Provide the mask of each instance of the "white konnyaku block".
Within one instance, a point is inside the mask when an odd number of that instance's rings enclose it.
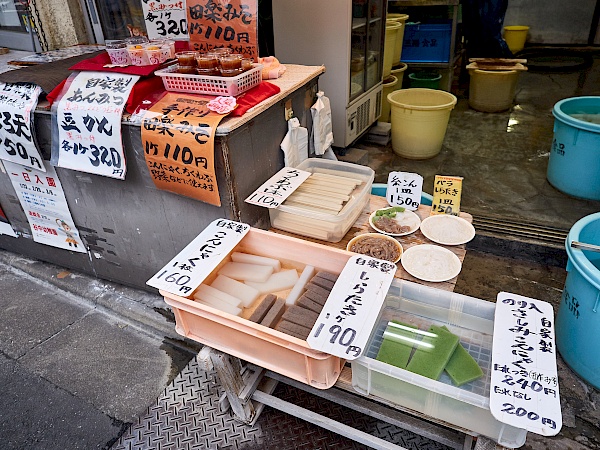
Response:
[[[289,270],[283,270],[273,274],[264,282],[258,282],[246,281],[245,283],[259,290],[260,294],[272,293],[292,288],[298,280],[298,273],[294,268]]]
[[[268,266],[236,262],[227,262],[218,272],[218,274],[227,276],[236,280],[242,281],[261,282],[265,282],[270,277],[274,270],[272,266]]]
[[[248,285],[223,275],[219,275],[210,286],[214,288],[240,299],[244,307],[249,307],[258,298],[260,294],[258,290]]]

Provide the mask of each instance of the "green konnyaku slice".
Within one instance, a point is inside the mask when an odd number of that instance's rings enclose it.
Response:
[[[382,344],[375,359],[403,369],[407,366],[414,344],[416,333],[409,330],[412,329],[418,330],[415,326],[396,321],[390,321],[384,332]]]
[[[425,335],[420,344],[417,344],[416,349],[406,368],[407,370],[424,376],[431,379],[437,380],[441,375],[459,343],[459,338],[443,328],[435,326],[431,326],[428,331],[431,335]]]
[[[445,370],[455,384],[459,386],[478,379],[484,375],[482,370],[476,361],[460,343],[459,343],[446,366]],[[443,330],[449,331],[444,325]]]

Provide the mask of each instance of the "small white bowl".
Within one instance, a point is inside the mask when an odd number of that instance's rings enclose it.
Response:
[[[367,237],[371,237],[382,240],[386,240],[394,243],[398,250],[399,254],[397,258],[393,261],[388,261],[393,263],[397,263],[401,259],[403,252],[403,248],[401,244],[393,237],[384,234],[376,233],[367,233],[356,236],[348,242],[346,250],[351,251],[351,249],[354,244],[359,241]],[[371,257],[378,258],[377,256],[366,254],[366,255]]]

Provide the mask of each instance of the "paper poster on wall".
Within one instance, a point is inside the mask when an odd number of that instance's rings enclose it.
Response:
[[[59,179],[54,168],[48,162],[44,162],[46,172],[28,168],[6,161],[4,165],[29,222],[34,242],[40,243],[77,252],[85,253],[86,249],[75,226]]]
[[[144,114],[141,135],[146,162],[151,176],[157,188],[176,193],[217,206],[221,205],[214,165],[214,138],[217,126],[224,116],[210,111],[206,106],[212,97],[171,93],[167,93]]]
[[[217,47],[227,47],[232,49],[234,53],[242,54],[246,57],[258,60],[258,0],[216,0],[212,1],[200,0],[187,0],[187,8],[188,30],[191,45],[195,51],[207,51]]]
[[[42,91],[41,87],[31,83],[13,84],[0,83],[0,159],[44,171],[43,160],[35,144],[33,121],[33,112],[37,105],[39,96]]]
[[[53,137],[51,162],[55,166],[121,179],[125,179],[126,167],[125,156],[121,136],[121,120],[124,107],[132,89],[140,76],[115,73],[91,72],[81,72],[68,80],[59,102],[54,103],[52,107],[53,117],[53,129],[57,136]]]
[[[14,237],[16,237],[16,235],[1,207],[0,208],[0,235],[8,235]]]
[[[186,4],[185,0],[142,0],[142,6],[147,33],[149,39],[167,38],[179,38],[187,36],[187,23]]]

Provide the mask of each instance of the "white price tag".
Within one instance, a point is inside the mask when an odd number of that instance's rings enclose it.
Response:
[[[270,208],[276,208],[292,194],[312,173],[305,171],[289,167],[285,167],[269,179],[245,200],[245,202],[259,206]]]
[[[154,1],[142,0],[142,6],[147,34],[150,39],[171,38],[177,38],[188,36],[187,25],[186,1],[181,0],[152,0]]]
[[[423,179],[421,175],[415,173],[401,172],[390,172],[388,176],[387,192],[386,196],[388,203],[393,206],[401,206],[409,210],[417,210],[420,204],[422,191]]]
[[[490,395],[490,409],[494,417],[501,422],[545,436],[557,435],[562,426],[562,419],[557,371],[553,308],[549,303],[501,291],[497,298],[495,314],[492,356]]]
[[[395,264],[363,255],[357,255],[350,258],[338,278],[307,340],[308,344],[314,349],[349,360],[353,360],[360,356],[364,349],[393,279],[397,268]]]
[[[210,224],[189,244],[156,274],[147,281],[147,285],[181,296],[186,296],[191,294],[242,239],[250,229],[249,225],[225,219],[217,219]]]

